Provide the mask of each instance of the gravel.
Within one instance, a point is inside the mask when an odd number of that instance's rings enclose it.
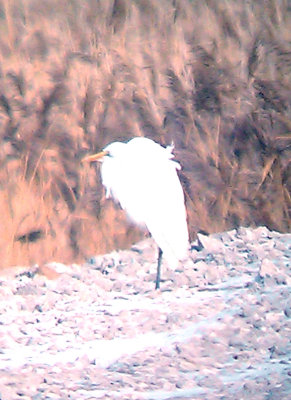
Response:
[[[147,399],[287,399],[291,397],[290,323],[291,309],[290,283],[291,234],[282,234],[260,227],[256,229],[245,228],[208,236],[199,234],[186,260],[175,271],[163,263],[161,291],[154,291],[157,249],[151,238],[140,242],[127,251],[116,251],[104,256],[93,257],[83,265],[66,265],[54,263],[45,266],[19,267],[0,271],[0,399]]]

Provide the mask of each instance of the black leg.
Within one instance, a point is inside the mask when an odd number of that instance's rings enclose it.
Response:
[[[160,275],[161,269],[162,255],[163,253],[161,249],[159,248],[158,258],[157,271],[156,280],[156,284],[155,289],[159,289],[160,287]]]

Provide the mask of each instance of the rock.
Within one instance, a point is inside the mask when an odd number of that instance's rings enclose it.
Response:
[[[219,253],[224,251],[224,245],[222,241],[214,238],[214,237],[204,235],[200,233],[198,233],[197,236],[199,241],[203,247],[204,248],[209,252],[214,253]]]
[[[276,277],[280,272],[273,262],[265,258],[264,258],[261,263],[259,273],[260,277],[264,278],[268,276],[269,277]]]

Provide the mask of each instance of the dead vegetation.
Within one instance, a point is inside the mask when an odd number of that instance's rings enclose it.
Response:
[[[208,232],[221,231],[242,225],[262,225],[284,232],[290,230],[291,180],[290,150],[291,110],[290,106],[291,66],[290,4],[287,0],[258,2],[167,0],[156,2],[152,0],[90,0],[79,2],[72,1],[0,0],[0,165],[0,244],[1,266],[40,263],[52,260],[68,262],[80,260],[89,255],[128,245],[144,235],[127,222],[125,216],[109,202],[104,202],[104,194],[97,169],[82,166],[79,161],[86,153],[98,150],[111,141],[142,135],[149,137],[163,144],[175,143],[177,158],[183,166],[181,177],[185,191],[191,237],[200,229]]]

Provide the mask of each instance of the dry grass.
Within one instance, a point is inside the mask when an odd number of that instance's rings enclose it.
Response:
[[[51,1],[41,2],[34,0],[0,0],[0,167],[0,244],[1,266],[58,260],[67,262],[81,260],[86,256],[129,245],[144,234],[128,223],[124,215],[110,202],[105,202],[99,175],[95,168],[81,166],[80,159],[88,152],[98,150],[111,141],[143,135],[165,144],[175,141],[177,157],[183,166],[181,177],[185,189],[191,237],[200,229],[210,232],[224,230],[241,225],[264,225],[283,232],[290,230],[291,180],[290,149],[291,111],[290,107],[291,63],[290,5],[288,1],[269,0],[264,2],[165,0],[157,2],[150,0]]]

